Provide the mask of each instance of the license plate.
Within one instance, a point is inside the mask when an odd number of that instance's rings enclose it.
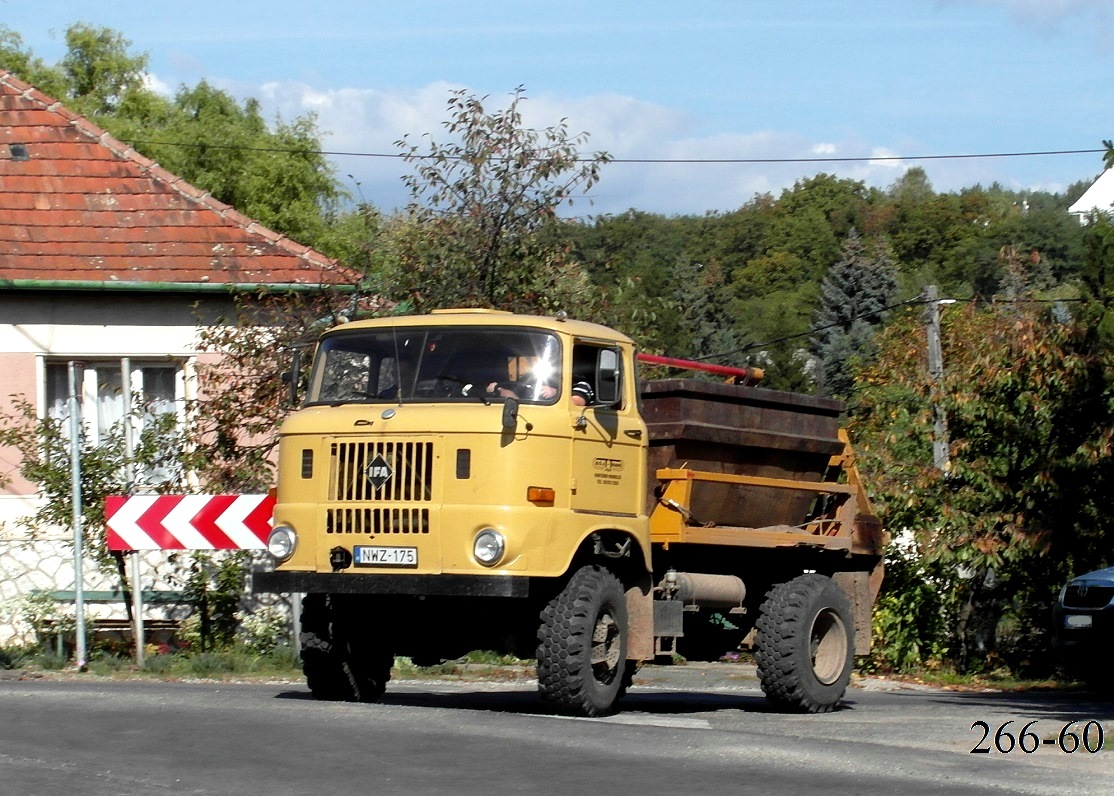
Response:
[[[1063,617],[1064,628],[1088,628],[1092,627],[1092,617],[1089,615],[1067,615]]]
[[[355,546],[353,553],[355,566],[411,567],[417,567],[418,563],[417,547]]]

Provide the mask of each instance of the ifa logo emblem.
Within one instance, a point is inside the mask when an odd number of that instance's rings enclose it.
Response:
[[[367,468],[366,473],[367,478],[376,489],[380,489],[386,482],[390,480],[393,474],[393,470],[390,465],[381,454],[377,454]]]

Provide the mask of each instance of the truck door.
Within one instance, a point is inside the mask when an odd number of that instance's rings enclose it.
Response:
[[[643,512],[644,441],[647,432],[634,400],[633,373],[624,373],[620,348],[598,344],[578,343],[573,348],[572,381],[575,395],[586,391],[575,389],[577,384],[587,383],[592,389],[586,405],[572,404],[571,410],[574,416],[571,507],[576,511],[633,517]]]

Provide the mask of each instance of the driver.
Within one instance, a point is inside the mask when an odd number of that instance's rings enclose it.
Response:
[[[519,356],[508,358],[508,381],[503,382],[493,381],[487,385],[486,390],[489,394],[522,399],[549,400],[557,395],[557,387],[555,381],[557,375],[550,367],[543,370],[548,374],[539,380],[539,373],[541,360],[537,357]]]

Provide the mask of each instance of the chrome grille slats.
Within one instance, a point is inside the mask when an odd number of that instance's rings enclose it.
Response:
[[[428,505],[433,499],[433,467],[435,458],[433,442],[418,441],[363,440],[351,442],[333,442],[330,446],[328,500],[331,504],[326,513],[326,533],[387,534],[429,534],[430,516]],[[378,488],[367,471],[374,464],[378,469],[384,464],[390,468],[390,476]]]

